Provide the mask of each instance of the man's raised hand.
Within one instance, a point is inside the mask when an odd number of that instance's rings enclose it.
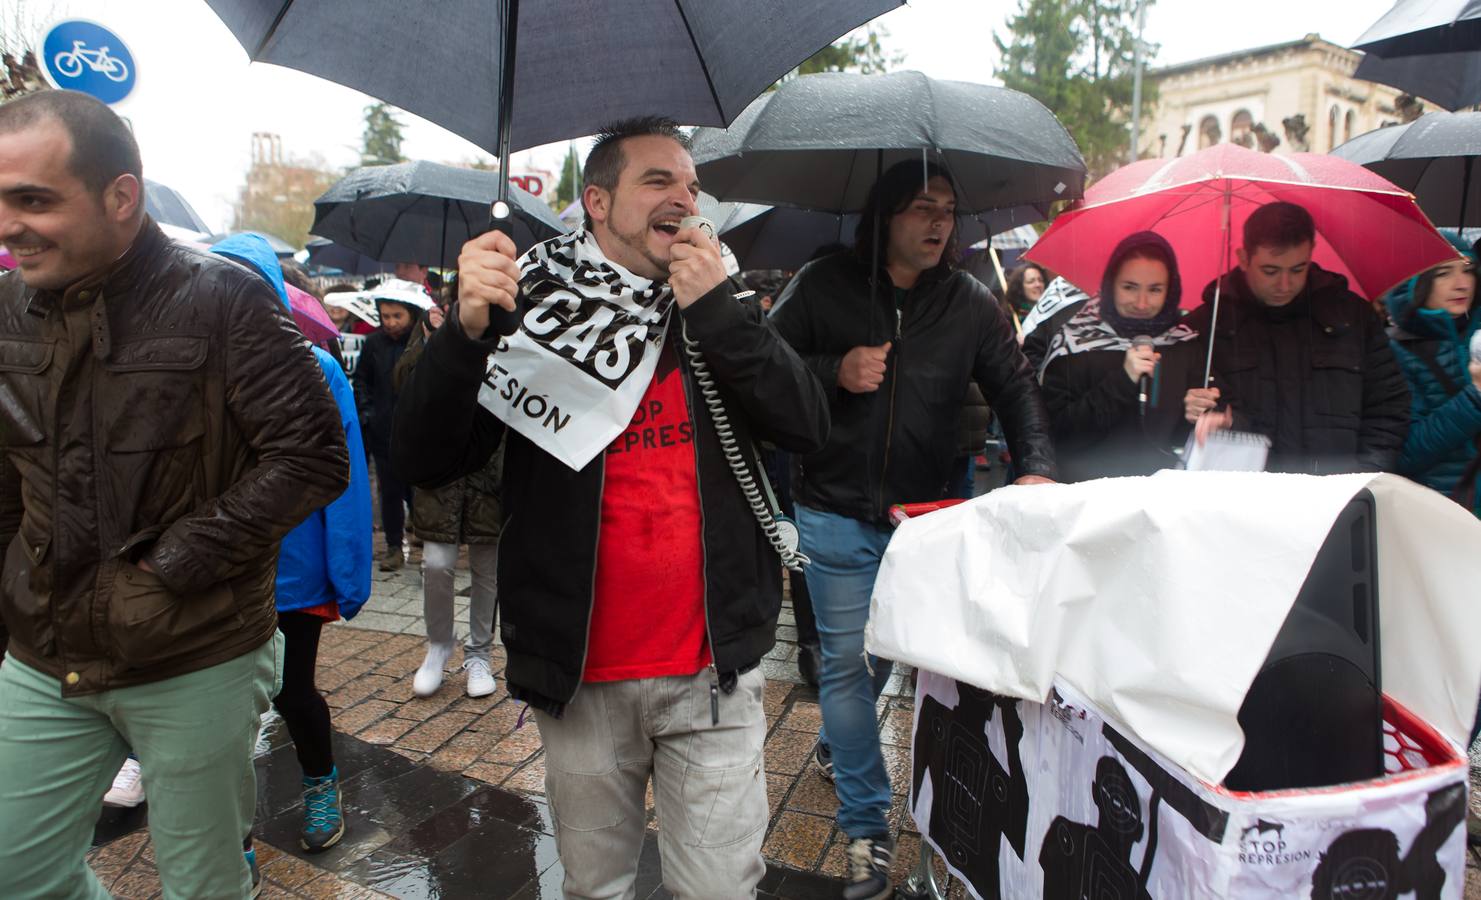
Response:
[[[481,339],[489,326],[491,305],[509,312],[515,311],[520,273],[516,261],[517,251],[509,236],[498,230],[491,230],[463,244],[458,261],[458,314],[463,331],[472,339]]]
[[[876,391],[882,383],[886,372],[886,361],[893,342],[888,342],[877,347],[861,346],[851,349],[843,358],[840,364],[837,383],[846,390],[855,393],[866,393]]]
[[[709,235],[698,227],[680,229],[670,247],[669,284],[679,308],[684,309],[725,281],[727,276],[718,245]]]

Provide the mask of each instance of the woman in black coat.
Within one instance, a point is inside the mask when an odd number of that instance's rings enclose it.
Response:
[[[1198,385],[1199,359],[1195,332],[1180,324],[1181,283],[1172,246],[1154,232],[1141,232],[1124,239],[1113,253],[1105,271],[1099,297],[1086,303],[1052,338],[1041,375],[1042,393],[1050,414],[1062,481],[1073,482],[1102,477],[1145,475],[1176,464],[1173,448],[1182,444],[1189,428],[1184,418],[1183,398],[1187,388]],[[1146,403],[1140,402],[1142,378],[1147,378]],[[1149,346],[1133,346],[1139,335],[1151,339]]]

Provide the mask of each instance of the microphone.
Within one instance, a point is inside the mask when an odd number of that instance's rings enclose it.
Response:
[[[1152,378],[1145,374],[1138,379],[1138,393],[1139,415],[1144,420],[1146,415],[1149,397],[1151,390]],[[1132,349],[1151,348],[1155,346],[1153,338],[1147,335],[1137,335],[1132,341]]]
[[[1481,364],[1481,331],[1477,331],[1472,337],[1469,344],[1470,359],[1474,363]]]

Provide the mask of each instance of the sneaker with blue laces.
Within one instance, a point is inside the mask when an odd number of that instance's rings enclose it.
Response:
[[[304,822],[300,837],[300,847],[309,852],[321,852],[335,845],[343,837],[345,826],[340,807],[337,766],[329,775],[320,777],[304,777],[303,782]]]

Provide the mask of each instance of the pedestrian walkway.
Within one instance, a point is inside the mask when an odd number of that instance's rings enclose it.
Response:
[[[348,831],[339,847],[312,857],[298,850],[299,773],[285,729],[272,717],[259,744],[256,844],[269,898],[557,898],[562,874],[543,791],[544,759],[536,726],[504,689],[504,649],[496,645],[492,658],[500,689],[488,698],[465,697],[458,650],[443,689],[430,699],[414,698],[410,681],[423,656],[420,576],[414,564],[395,574],[377,573],[372,598],[357,619],[324,629],[319,662],[319,683],[333,712]],[[765,662],[766,762],[771,821],[763,849],[769,865],[761,897],[835,900],[845,865],[845,842],[832,821],[837,804],[832,787],[809,766],[820,714],[815,691],[802,683],[795,664],[796,633],[789,606],[782,611],[778,645]],[[104,886],[119,898],[157,898],[159,885],[141,811],[105,811],[90,859]],[[895,796],[889,819],[900,841],[894,873],[898,884],[917,858],[920,838],[905,808],[911,723],[908,671],[898,666],[880,706],[881,738]],[[649,837],[643,848],[637,898],[661,898],[655,818],[649,797]],[[458,619],[466,617],[469,574],[463,567],[456,574]],[[1481,871],[1472,853],[1465,900],[1481,900]],[[950,884],[949,897],[964,898],[962,885]]]

